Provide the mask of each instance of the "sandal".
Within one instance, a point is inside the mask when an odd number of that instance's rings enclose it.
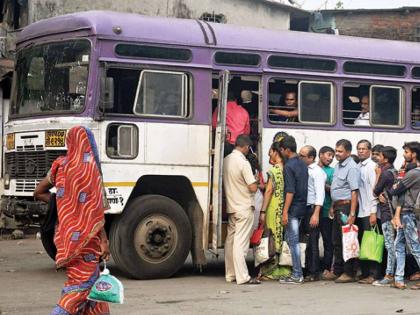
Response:
[[[418,283],[416,284],[409,288],[412,290],[420,290],[420,283]]]
[[[416,281],[420,280],[420,272],[415,272],[417,273],[412,274],[409,278],[410,281]]]
[[[261,284],[261,281],[255,278],[251,278],[250,280],[242,284],[254,285],[258,285]]]

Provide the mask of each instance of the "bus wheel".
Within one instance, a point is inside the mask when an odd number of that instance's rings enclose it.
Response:
[[[187,257],[191,246],[192,238],[192,231],[190,222],[184,210],[178,203],[171,199],[160,195],[148,195],[136,198],[131,202],[124,211],[119,222],[118,234],[123,243],[120,243],[120,251],[119,258],[123,264],[128,274],[134,278],[139,279],[166,278],[171,276],[181,268]]]

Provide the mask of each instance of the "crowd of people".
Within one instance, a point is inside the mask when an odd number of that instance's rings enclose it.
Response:
[[[391,286],[401,289],[406,288],[405,279],[406,253],[407,249],[420,267],[420,244],[416,215],[420,214],[419,204],[420,182],[420,143],[416,141],[404,143],[404,164],[397,170],[394,165],[397,155],[397,148],[377,144],[373,146],[369,140],[360,140],[357,144],[357,156],[352,155],[353,144],[348,140],[342,138],[333,147],[325,146],[317,150],[308,144],[298,150],[294,137],[280,132],[274,139],[268,153],[271,167],[268,171],[265,186],[261,186],[261,172],[253,157],[250,164],[249,158],[252,142],[248,135],[242,134],[236,137],[233,151],[225,157],[224,170],[224,187],[227,204],[228,222],[225,250],[226,281],[241,284],[260,284],[262,280],[276,280],[285,284],[295,284],[323,280],[339,283],[356,282],[378,286]],[[343,259],[343,227],[357,225],[360,243],[365,231],[378,230],[384,237],[384,260],[382,264],[372,260]],[[258,212],[258,224],[271,232],[275,247],[275,254],[267,261],[258,265],[255,270],[248,270],[246,260],[252,232],[255,227],[254,211]],[[292,262],[291,266],[281,264],[285,246],[288,246]],[[254,195],[261,189],[264,201],[256,207]],[[420,273],[414,273],[409,280],[420,280]],[[319,241],[321,235],[324,255],[320,255]],[[420,284],[414,284],[411,289],[420,289]],[[336,167],[330,167],[336,157]]]

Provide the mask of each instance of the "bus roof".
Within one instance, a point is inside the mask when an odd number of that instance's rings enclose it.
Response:
[[[40,37],[69,32],[84,32],[88,35],[95,35],[116,40],[127,40],[193,46],[200,46],[217,48],[266,51],[271,51],[316,56],[341,57],[354,59],[377,60],[381,61],[420,64],[420,44],[412,42],[375,39],[291,31],[276,31],[265,29],[245,27],[226,24],[211,23],[195,20],[144,16],[136,14],[105,11],[89,11],[60,16],[36,22],[23,29],[18,36],[18,45]],[[113,27],[121,27],[122,32],[118,35],[114,32]]]

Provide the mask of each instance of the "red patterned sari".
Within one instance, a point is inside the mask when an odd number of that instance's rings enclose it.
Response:
[[[100,234],[104,224],[104,211],[108,208],[103,187],[102,177],[95,140],[91,131],[83,127],[77,126],[69,130],[66,141],[68,151],[65,157],[59,157],[53,164],[49,173],[49,182],[56,187],[56,194],[58,221],[55,234],[54,242],[57,248],[56,261],[56,268],[66,268],[67,280],[60,300],[53,310],[51,315],[84,314],[109,314],[108,303],[88,301],[87,297],[93,284],[99,275],[99,262],[101,250],[100,245]]]

